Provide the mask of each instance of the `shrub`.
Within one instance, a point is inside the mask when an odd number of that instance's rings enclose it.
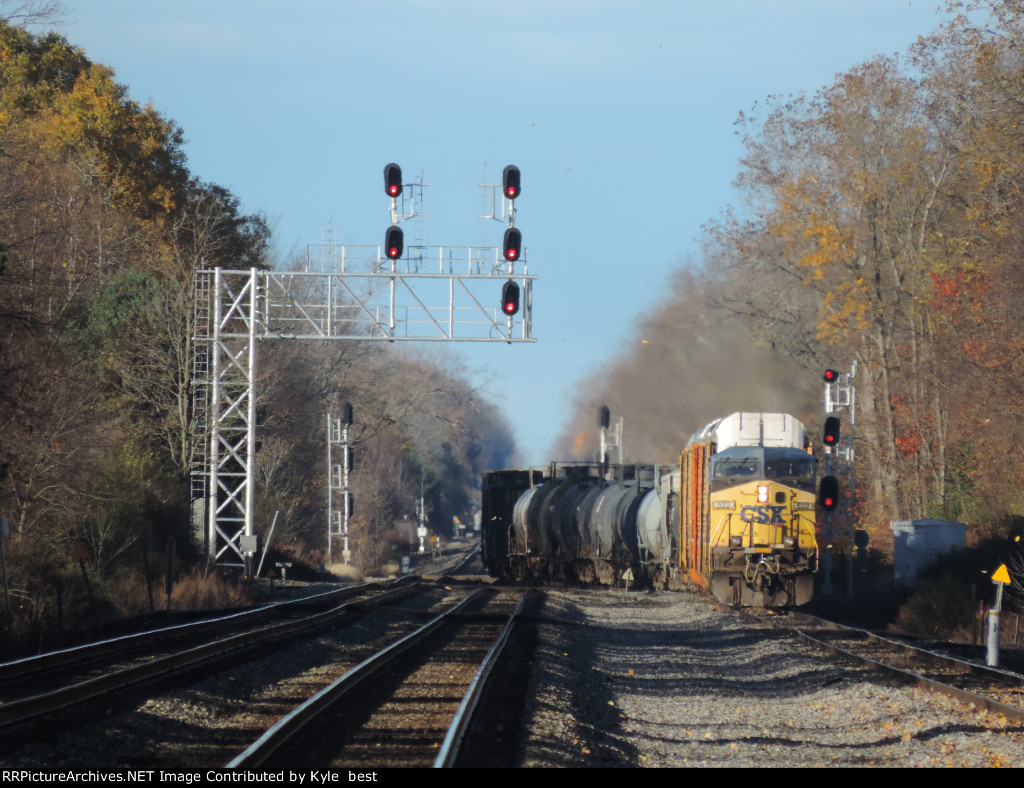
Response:
[[[899,629],[938,639],[950,639],[960,630],[970,630],[975,606],[970,590],[952,574],[944,574],[939,579],[922,581],[900,610],[896,625]]]

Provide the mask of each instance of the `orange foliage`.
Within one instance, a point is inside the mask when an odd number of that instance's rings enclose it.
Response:
[[[896,447],[901,456],[905,457],[909,457],[913,456],[919,452],[923,445],[923,441],[919,433],[915,432],[910,432],[895,438]]]

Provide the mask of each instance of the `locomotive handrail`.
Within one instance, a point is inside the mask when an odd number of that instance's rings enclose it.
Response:
[[[718,539],[723,528],[723,523],[730,523],[733,512],[723,513],[716,530],[713,533],[709,543],[713,543]],[[729,534],[731,535],[731,523]]]

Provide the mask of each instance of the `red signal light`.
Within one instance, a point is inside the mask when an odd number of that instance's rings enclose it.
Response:
[[[824,382],[828,383],[832,383],[837,381],[839,376],[838,372],[832,369],[827,369],[824,371],[823,378]]]
[[[826,446],[831,446],[838,445],[840,434],[840,421],[838,417],[830,416],[825,420],[823,441]]]
[[[513,261],[519,258],[522,244],[522,233],[516,228],[510,228],[505,231],[503,242],[503,254],[506,260]]]
[[[404,236],[402,230],[398,227],[393,225],[386,230],[385,244],[384,247],[386,256],[391,260],[395,260],[401,257],[404,247]]]
[[[390,163],[384,167],[385,192],[390,197],[398,197],[402,191],[402,174],[401,169],[396,163]]]
[[[504,168],[503,173],[503,192],[506,197],[511,200],[515,200],[521,193],[521,174],[519,168],[513,165],[509,165]]]
[[[822,478],[819,487],[819,501],[823,509],[830,511],[835,509],[837,505],[839,493],[838,479],[830,475]]]
[[[520,301],[520,290],[518,285],[510,279],[504,284],[502,292],[502,310],[506,315],[511,316],[515,315],[519,311]]]

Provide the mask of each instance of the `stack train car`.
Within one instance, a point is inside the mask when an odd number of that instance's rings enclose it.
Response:
[[[742,412],[716,420],[691,437],[681,453],[678,465],[577,463],[554,464],[545,469],[488,471],[483,478],[481,556],[489,573],[507,582],[561,582],[586,585],[611,585],[627,582],[654,588],[679,589],[693,583],[709,591],[722,603],[733,606],[788,607],[804,604],[813,597],[813,576],[819,564],[815,531],[816,465],[802,424],[789,414]]]

